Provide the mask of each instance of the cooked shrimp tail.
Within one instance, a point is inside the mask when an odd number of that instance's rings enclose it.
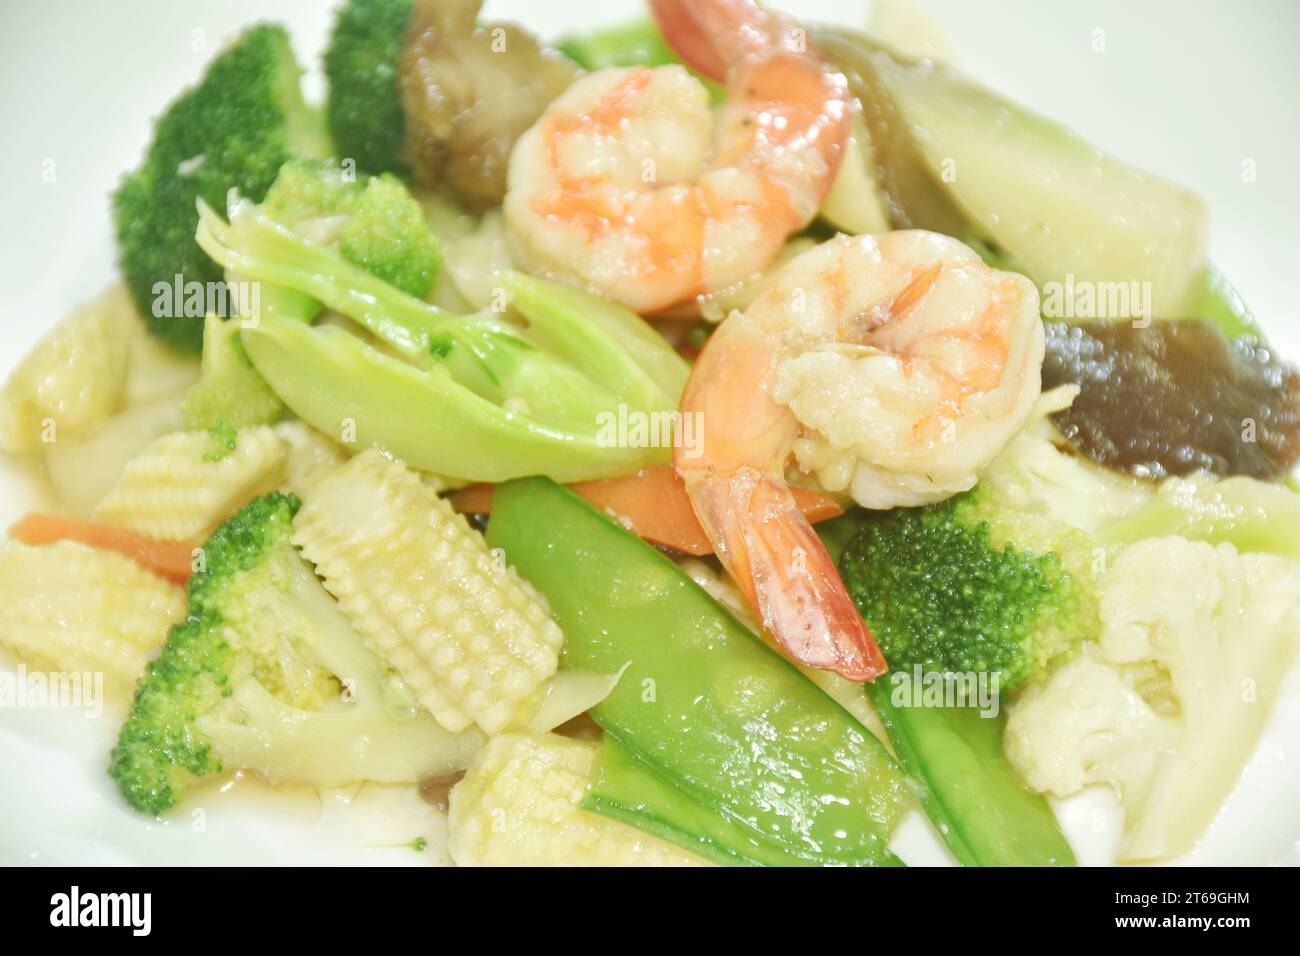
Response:
[[[698,416],[703,441],[693,448],[682,443],[675,448],[674,465],[683,479],[693,507],[722,564],[744,594],[760,621],[794,660],[859,681],[871,680],[888,667],[841,581],[830,556],[798,508],[782,473],[800,429],[791,411],[772,400],[771,383],[779,358],[778,340],[742,314],[734,314],[710,338],[687,385],[681,404],[684,413]]]
[[[730,68],[749,58],[761,58],[776,52],[800,55],[810,53],[805,31],[792,19],[780,13],[767,10],[751,0],[713,0],[707,3],[696,0],[650,0],[651,10],[668,44],[689,67],[717,82],[725,82]]]
[[[980,472],[1025,424],[1040,391],[1043,332],[1036,288],[1024,277],[990,269],[962,242],[932,233],[915,231],[835,239],[788,262],[744,312],[733,312],[712,334],[692,371],[681,401],[682,414],[695,416],[699,443],[677,447],[673,462],[715,551],[766,627],[794,660],[862,682],[885,671],[886,664],[817,536],[799,513],[784,478],[792,462],[830,491],[847,492],[864,507],[883,509],[932,503],[973,487]]]
[[[762,623],[794,660],[816,668],[833,671],[852,681],[869,681],[889,668],[866,624],[843,585],[830,555],[801,512],[784,481],[744,468],[729,479],[698,482],[691,500],[723,563]]]

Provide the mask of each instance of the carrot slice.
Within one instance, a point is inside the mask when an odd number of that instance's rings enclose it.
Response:
[[[454,509],[459,512],[467,514],[489,514],[491,510],[493,484],[474,484],[454,491],[447,497]]]
[[[683,483],[670,465],[647,467],[634,475],[611,479],[580,482],[568,486],[599,508],[622,519],[629,529],[645,540],[684,553],[697,556],[712,554],[713,548],[695,514]],[[816,492],[792,488],[794,498],[806,518],[813,523],[839,516],[844,510],[832,499]],[[492,485],[474,485],[453,493],[449,498],[454,508],[462,512],[487,514],[491,509]]]
[[[153,572],[178,584],[185,584],[192,572],[193,546],[184,542],[154,539],[111,525],[82,521],[49,513],[31,512],[9,529],[9,536],[25,544],[36,546],[65,540],[78,542],[98,549],[118,552]]]

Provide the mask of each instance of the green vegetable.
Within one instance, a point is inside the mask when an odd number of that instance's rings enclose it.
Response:
[[[558,284],[510,273],[500,275],[503,306],[509,297],[512,309],[467,316],[450,314],[411,296],[348,260],[340,249],[308,240],[245,201],[232,205],[229,225],[205,207],[199,232],[201,246],[232,272],[259,281],[263,306],[261,320],[241,335],[252,364],[293,411],[319,430],[361,445],[380,444],[415,467],[464,480],[497,481],[540,472],[564,481],[619,476],[670,458],[666,442],[634,444],[618,434],[616,424],[628,416],[672,416],[687,374],[685,362],[634,313],[598,297]],[[308,323],[322,304],[363,326],[381,347],[336,326],[313,327]]]
[[[557,49],[586,69],[592,71],[613,67],[643,65],[652,67],[681,62],[662,36],[654,19],[644,18],[595,31],[563,37],[556,44]]]
[[[1248,337],[1263,341],[1264,337],[1262,329],[1235,289],[1212,264],[1207,264],[1196,280],[1191,295],[1192,304],[1186,317],[1204,319],[1217,325],[1228,339]]]
[[[893,669],[909,670],[915,665],[943,671],[996,675],[1003,690],[1011,690],[1071,652],[1097,629],[1098,613],[1092,573],[1093,553],[1087,536],[1052,519],[1003,506],[993,494],[980,488],[929,507],[862,513],[860,530],[838,561],[844,581]]]
[[[211,449],[203,457],[204,461],[213,462],[220,461],[229,456],[237,448],[237,429],[231,424],[223,419],[217,419],[208,430],[211,437]]]
[[[353,159],[361,170],[372,173],[399,172],[405,167],[397,155],[405,134],[405,123],[398,86],[397,65],[404,31],[413,7],[413,0],[347,0],[338,13],[323,64],[329,87],[327,112],[330,129],[341,157]]]
[[[1208,218],[1203,202],[1192,193],[1163,179],[1136,170],[1099,151],[1066,128],[1009,101],[941,65],[903,62],[852,30],[813,28],[812,37],[827,60],[846,72],[853,93],[860,99],[897,226],[928,228],[964,239],[985,240],[1020,264],[1036,284],[1101,288],[1115,282],[1130,288],[1149,282],[1152,317],[1182,317],[1204,263]]]
[[[890,232],[889,203],[881,188],[868,128],[860,115],[854,115],[852,123],[852,131],[838,172],[818,211],[818,220],[849,236]]]
[[[837,557],[843,578],[892,667],[891,673],[867,689],[902,765],[913,780],[928,818],[962,865],[1074,865],[1073,855],[1044,799],[1026,789],[1002,753],[1002,693],[1044,672],[1097,632],[1098,616],[1088,537],[1049,517],[1005,504],[996,493],[977,486],[976,490],[929,507],[879,512],[851,512],[820,530]],[[936,689],[954,694],[937,707],[927,695]],[[858,532],[842,545],[854,525]]]
[[[311,239],[317,245],[336,249],[343,258],[414,298],[425,298],[441,266],[441,246],[429,229],[421,206],[396,177],[389,175],[353,177],[337,164],[306,160],[291,160],[284,165],[260,207],[268,217]]]
[[[827,863],[876,865],[894,862],[886,846],[906,800],[902,778],[881,744],[843,709],[715,602],[673,563],[565,489],[535,477],[496,488],[487,540],[542,592],[565,635],[563,667],[612,673],[628,665],[613,693],[590,712],[611,740],[639,763],[629,764],[620,752],[608,751],[590,808],[624,819],[698,852],[729,861]],[[640,785],[647,775],[659,785]]]
[[[284,409],[283,404],[249,362],[239,338],[240,319],[224,320],[210,314],[205,321],[201,377],[186,393],[180,407],[185,426],[193,430],[210,428],[219,420],[235,427],[273,423],[280,418]]]
[[[1074,855],[1045,799],[1026,788],[1004,755],[1002,742],[1006,723],[1005,711],[989,717],[975,707],[907,706],[908,698],[900,695],[898,707],[892,699],[899,686],[887,678],[868,686],[868,693],[885,726],[901,765],[918,784],[917,791],[925,812],[960,864],[970,866],[1075,866]]]
[[[202,569],[189,580],[187,620],[173,627],[162,653],[146,670],[112,756],[109,770],[130,806],[155,816],[173,808],[196,779],[243,766],[271,778],[332,787],[359,780],[408,781],[461,766],[482,737],[446,734],[427,712],[411,705],[408,690],[393,681],[359,639],[289,540],[298,499],[275,491],[251,502],[216,529],[201,550]]]
[[[814,861],[754,837],[750,829],[725,817],[696,800],[640,758],[617,738],[607,734],[602,741],[590,790],[582,804],[584,808],[627,824],[657,837],[686,847],[701,856],[724,865],[808,866]],[[882,865],[902,865],[891,854],[881,860]]]
[[[652,67],[682,63],[665,40],[653,18],[645,18],[595,31],[563,37],[556,44],[557,49],[589,71],[594,71],[611,67],[647,66]],[[692,72],[709,90],[711,100],[715,105],[724,99],[726,87]]]
[[[1216,481],[1208,478],[1169,479],[1162,483],[1155,500],[1137,511],[1103,527],[1096,535],[1098,544],[1113,551],[1147,538],[1174,536],[1216,544],[1229,543],[1242,552],[1262,552],[1300,561],[1300,497],[1290,488],[1241,476]]]
[[[303,103],[299,87],[300,72],[283,27],[265,24],[250,28],[213,60],[199,85],[181,95],[158,120],[152,141],[139,168],[127,176],[112,200],[122,272],[138,308],[155,335],[176,349],[197,352],[201,344],[204,313],[186,314],[185,295],[164,299],[159,293],[180,283],[218,283],[222,278],[220,269],[195,245],[196,199],[222,207],[231,188],[254,200],[261,199],[289,155],[328,156],[332,149],[320,117]]]

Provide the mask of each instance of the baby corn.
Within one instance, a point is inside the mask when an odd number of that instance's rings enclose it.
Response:
[[[474,723],[490,734],[526,724],[540,699],[543,685],[556,671],[563,636],[532,589],[488,549],[481,536],[412,471],[371,448],[313,483],[295,520],[295,540],[373,652],[395,669],[424,705],[446,729],[456,733]]]
[[[122,555],[66,541],[34,547],[12,542],[0,542],[0,643],[29,663],[56,671],[103,673],[108,692],[129,697],[151,651],[165,642],[170,626],[185,616],[185,590],[156,576]]]
[[[492,739],[475,758],[463,780],[451,791],[449,803],[449,852],[459,866],[677,866],[704,865],[697,857],[624,824],[580,809],[579,804],[586,791],[596,752],[596,745],[552,734],[509,734]]]
[[[131,347],[138,331],[133,306],[123,286],[115,285],[93,300],[78,307],[49,332],[18,365],[0,392],[0,450],[10,453],[29,453],[60,439],[84,435],[116,411],[126,382]]]
[[[127,464],[121,477],[95,511],[95,518],[156,538],[175,540],[197,539],[252,498],[277,486],[282,477],[285,461],[285,443],[270,426],[244,427],[236,432],[235,447],[218,459],[212,452],[215,437],[206,431],[176,432],[157,439]]]

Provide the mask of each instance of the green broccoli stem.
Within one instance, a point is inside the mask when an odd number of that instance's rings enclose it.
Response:
[[[508,406],[559,427],[589,429],[602,413],[617,406],[620,397],[594,382],[562,359],[545,351],[521,336],[519,330],[490,313],[465,316],[450,316],[430,338],[430,349],[457,382],[495,404]]]
[[[181,405],[181,412],[186,427],[193,429],[209,429],[219,421],[235,428],[274,422],[283,414],[284,405],[252,366],[245,353],[239,339],[240,320],[226,320],[210,314],[205,321],[203,350],[200,380],[187,391]]]
[[[1268,553],[1300,561],[1300,497],[1286,487],[1237,476],[1216,481],[1171,479],[1161,489],[1155,501],[1133,513],[1101,528],[1095,535],[1097,544],[1112,553],[1140,540],[1164,536],[1177,536],[1216,544],[1229,542],[1240,551]]]
[[[198,241],[224,267],[261,283],[262,294],[272,305],[271,312],[309,320],[318,309],[298,309],[293,299],[283,299],[280,290],[299,293],[349,317],[417,367],[428,370],[436,362],[449,371],[455,381],[495,404],[513,403],[517,409],[559,427],[591,428],[601,413],[617,407],[620,397],[567,362],[528,341],[520,330],[494,314],[454,315],[407,295],[331,250],[306,240],[247,203],[235,201],[227,224],[210,207],[202,206]],[[666,396],[640,382],[641,388],[626,398],[629,405],[647,411],[669,404]],[[555,328],[560,324],[542,322],[543,328]],[[588,333],[587,344],[600,345]]]
[[[669,460],[672,449],[663,446],[603,441],[599,421],[586,422],[582,428],[562,429],[488,401],[454,380],[445,368],[420,369],[369,344],[347,330],[331,326],[318,327],[280,316],[269,316],[241,334],[252,364],[293,411],[318,430],[335,435],[344,426],[343,440],[357,447],[379,444],[416,468],[466,480],[495,482],[530,474],[546,474],[565,482],[614,477]]]
[[[663,337],[635,313],[618,303],[561,283],[545,281],[513,270],[500,276],[513,308],[527,319],[534,337],[549,351],[555,352],[592,380],[622,397],[631,407],[647,409],[676,409],[691,368]]]
[[[351,318],[408,359],[426,368],[431,364],[430,338],[449,314],[400,292],[388,283],[342,258],[331,250],[312,243],[271,219],[246,200],[236,200],[231,206],[229,223],[200,201],[200,222],[196,239],[207,254],[226,269],[260,282],[310,295],[325,306]],[[318,309],[306,314],[300,310],[295,317],[311,319]]]
[[[611,67],[648,66],[654,67],[682,63],[664,38],[654,18],[644,18],[604,28],[561,37],[556,44],[557,49],[589,71],[594,71]],[[711,101],[715,106],[725,99],[726,87],[701,75],[694,74],[708,89]]]

